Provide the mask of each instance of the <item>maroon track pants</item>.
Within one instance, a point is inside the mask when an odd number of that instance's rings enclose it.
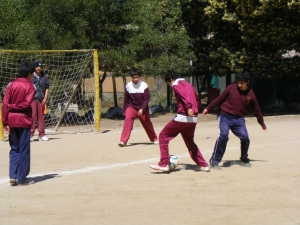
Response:
[[[44,136],[45,136],[44,121],[44,111],[43,104],[41,102],[37,101],[33,101],[31,105],[32,109],[32,114],[33,122],[31,128],[31,137],[33,136],[35,132],[35,127],[36,119],[37,117],[38,123],[38,129],[39,135],[38,135],[40,138]]]
[[[207,167],[208,165],[198,147],[195,143],[194,140],[194,134],[196,126],[196,123],[189,123],[179,122],[172,120],[163,128],[159,135],[159,143],[161,156],[160,161],[158,165],[163,167],[168,165],[170,160],[169,149],[169,142],[173,139],[180,133],[188,149],[190,156],[194,162],[198,165],[202,167]]]
[[[125,144],[127,144],[128,140],[129,140],[135,118],[138,117],[150,140],[152,142],[156,140],[157,140],[157,136],[154,130],[154,129],[153,125],[150,119],[150,116],[149,111],[144,112],[142,115],[138,115],[138,111],[132,108],[133,107],[128,107],[126,110],[125,114],[125,118],[124,122],[123,129],[120,140],[122,142]]]

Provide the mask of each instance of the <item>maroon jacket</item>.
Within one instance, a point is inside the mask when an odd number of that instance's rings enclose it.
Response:
[[[188,109],[192,109],[195,115],[197,115],[199,110],[200,102],[199,104],[199,99],[197,93],[192,85],[184,80],[183,78],[178,78],[173,82],[172,86],[175,93],[176,100],[178,105],[178,108],[177,113],[183,115],[188,115]]]
[[[124,95],[123,109],[123,113],[125,113],[126,109],[129,107],[131,107],[138,111],[138,110],[142,109],[144,111],[149,111],[149,107],[148,104],[150,100],[150,92],[147,84],[141,80],[140,80],[138,84],[136,85],[131,81],[126,85]]]
[[[33,102],[34,96],[36,92],[34,85],[26,78],[16,78],[15,80],[8,84],[3,100],[2,105],[2,122],[4,126],[8,126],[14,128],[31,128],[32,120],[32,114],[31,103]]]
[[[265,125],[264,122],[263,116],[261,112],[255,95],[253,91],[249,88],[247,90],[243,91],[238,88],[237,84],[230,84],[221,95],[209,104],[206,109],[208,111],[214,108],[219,105],[221,105],[220,107],[221,113],[229,114],[230,115],[239,117],[243,117],[246,115],[248,107],[250,107],[253,111],[253,112],[256,117],[258,122],[261,126]]]

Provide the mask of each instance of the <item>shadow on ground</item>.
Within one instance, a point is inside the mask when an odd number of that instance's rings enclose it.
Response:
[[[35,183],[41,182],[46,180],[55,178],[60,175],[58,174],[47,174],[45,175],[33,177],[31,178],[33,179]]]

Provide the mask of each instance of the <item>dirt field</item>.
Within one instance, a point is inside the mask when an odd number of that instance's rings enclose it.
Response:
[[[159,147],[150,143],[138,120],[136,120],[128,146],[123,148],[118,147],[123,121],[101,120],[101,134],[59,134],[49,135],[50,142],[31,142],[31,171],[29,177],[33,178],[35,184],[23,187],[12,187],[8,185],[9,146],[8,142],[0,142],[0,225],[31,224],[51,225],[55,224],[110,225],[152,225],[156,224],[167,225],[213,224],[232,225],[291,225],[300,224],[300,116],[288,116],[264,117],[268,130],[264,132],[254,118],[247,118],[247,126],[251,141],[249,153],[252,168],[244,168],[237,164],[240,152],[238,138],[231,134],[223,160],[220,164],[222,169],[218,171],[204,172],[194,172],[195,166],[188,154],[182,138],[179,136],[170,142],[170,153],[177,155],[180,159],[179,169],[170,173],[155,172],[148,167],[159,161]],[[200,115],[195,137],[195,141],[200,148],[206,160],[210,159],[214,145],[219,133],[216,115]],[[151,119],[158,134],[167,122],[172,118],[173,113]]]

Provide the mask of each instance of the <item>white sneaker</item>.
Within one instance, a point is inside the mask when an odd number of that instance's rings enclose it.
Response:
[[[194,170],[196,171],[200,171],[209,172],[210,171],[210,167],[209,166],[207,167],[203,167],[200,166]]]
[[[41,137],[39,137],[39,141],[50,141],[48,140],[50,139],[45,136]]]
[[[125,147],[127,145],[123,143],[125,142],[120,142],[118,145],[121,147]]]
[[[150,165],[150,169],[151,168],[155,170],[158,170],[166,172],[167,171],[169,171],[169,166],[168,165],[164,167],[162,167],[158,165]]]
[[[31,136],[30,141],[33,142],[34,140],[33,136],[32,138]]]
[[[151,143],[155,144],[159,144],[159,142],[160,141],[156,140]]]

